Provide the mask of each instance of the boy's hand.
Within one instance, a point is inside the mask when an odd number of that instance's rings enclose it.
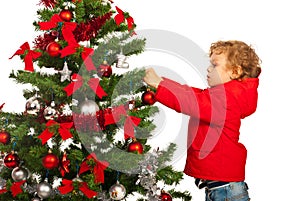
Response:
[[[153,68],[148,68],[150,69],[146,69],[146,73],[144,79],[143,79],[148,85],[152,87],[157,88],[160,82],[163,80],[162,77],[158,76]]]

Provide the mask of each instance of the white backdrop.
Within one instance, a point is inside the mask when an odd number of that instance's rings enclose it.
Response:
[[[298,64],[300,40],[299,22],[300,13],[295,1],[290,0],[284,1],[271,1],[247,0],[243,1],[235,0],[213,0],[207,1],[192,0],[188,1],[168,0],[161,1],[157,0],[148,1],[144,0],[114,0],[115,4],[123,10],[129,12],[134,19],[138,29],[160,29],[174,32],[182,35],[190,39],[207,51],[211,43],[220,40],[234,39],[241,40],[253,45],[262,60],[262,72],[260,79],[258,108],[256,113],[242,122],[241,140],[248,149],[247,171],[246,178],[252,200],[294,200],[298,189],[297,182],[300,178],[299,173],[299,143],[297,139],[299,132],[299,97],[298,81],[300,65]],[[1,70],[0,77],[0,104],[5,102],[4,111],[23,112],[25,101],[22,95],[23,86],[17,85],[7,78],[12,69],[23,69],[24,63],[17,57],[11,60],[7,59],[26,41],[32,42],[36,35],[32,23],[36,18],[37,0],[32,1],[12,0],[2,3],[0,15],[1,22],[0,53]],[[131,66],[142,66],[155,64],[170,67],[176,66],[175,71],[183,77],[191,86],[201,86],[201,80],[193,79],[192,75],[186,74],[177,65],[182,63],[174,58],[170,58],[166,55],[159,59],[151,54],[147,56],[148,60],[133,58],[128,59]],[[177,114],[167,111],[163,133],[156,137],[162,146],[172,140],[172,132],[168,131],[177,120],[183,120]],[[186,176],[178,188],[189,190],[194,197],[193,201],[204,200],[204,192],[194,187],[193,178]],[[184,156],[180,160],[174,161],[174,165],[179,171],[184,169]]]

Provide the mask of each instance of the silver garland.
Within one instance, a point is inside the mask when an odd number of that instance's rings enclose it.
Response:
[[[0,190],[2,190],[6,189],[6,180],[4,180],[4,179],[0,177]]]
[[[152,152],[147,153],[144,160],[139,163],[141,170],[140,168],[141,171],[139,175],[139,179],[137,180],[136,185],[140,184],[141,186],[147,190],[146,197],[147,195],[147,200],[152,201],[160,201],[161,199],[159,198],[160,194],[160,189],[157,185],[156,177],[158,166],[158,160],[159,154],[158,150],[155,150]]]

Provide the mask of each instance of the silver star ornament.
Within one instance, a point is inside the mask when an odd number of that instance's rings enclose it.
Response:
[[[70,81],[71,80],[70,78],[72,73],[73,72],[69,70],[68,67],[67,63],[65,61],[63,69],[61,71],[57,71],[61,74],[61,82],[64,82],[66,80]]]

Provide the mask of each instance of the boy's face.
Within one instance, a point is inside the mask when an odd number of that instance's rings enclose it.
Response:
[[[212,64],[208,67],[207,72],[208,72],[207,77],[207,81],[209,86],[212,87],[221,84],[225,83],[231,80],[232,72],[232,70],[229,70],[226,65],[227,63],[227,58],[225,54],[224,53],[218,54],[213,53],[210,58],[210,63]]]

